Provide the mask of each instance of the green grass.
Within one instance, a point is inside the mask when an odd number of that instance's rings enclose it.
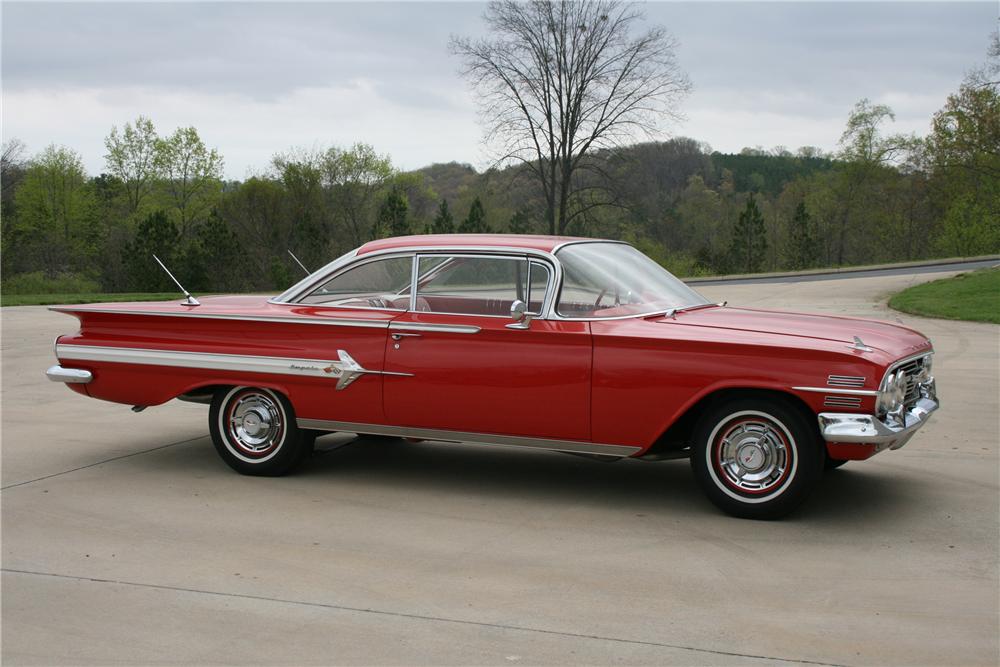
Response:
[[[47,305],[137,301],[161,301],[175,299],[180,301],[184,297],[176,292],[172,293],[86,293],[64,294],[0,294],[0,306]]]
[[[892,296],[889,302],[889,307],[911,314],[936,318],[985,322],[1000,324],[1000,269],[986,269],[914,286]]]

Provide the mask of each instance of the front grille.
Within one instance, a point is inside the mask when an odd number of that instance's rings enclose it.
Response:
[[[906,374],[907,380],[906,392],[904,400],[904,404],[908,407],[915,403],[919,396],[918,382],[922,373],[925,362],[929,356],[924,356],[908,361],[902,365],[894,367],[893,372],[903,371]]]

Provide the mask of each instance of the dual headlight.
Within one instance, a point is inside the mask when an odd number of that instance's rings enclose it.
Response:
[[[885,379],[881,388],[877,401],[877,409],[880,417],[884,417],[887,415],[899,415],[904,404],[906,394],[908,378],[904,371],[899,370],[888,375]]]

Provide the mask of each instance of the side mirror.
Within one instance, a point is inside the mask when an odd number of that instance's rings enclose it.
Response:
[[[514,300],[510,308],[511,318],[515,322],[506,325],[507,328],[514,329],[529,329],[532,318],[538,315],[535,313],[528,312],[528,307],[526,303],[520,300]]]

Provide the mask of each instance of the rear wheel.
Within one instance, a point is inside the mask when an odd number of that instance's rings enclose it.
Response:
[[[220,389],[214,396],[209,415],[210,430],[214,446],[221,457],[230,467],[242,474],[264,476],[279,476],[291,471],[312,448],[313,439],[297,427],[292,406],[284,396],[270,389],[244,386]]]
[[[803,502],[821,475],[824,461],[817,434],[794,408],[778,400],[763,398],[747,398],[728,401],[709,410],[699,421],[695,429],[695,441],[691,459],[694,473],[709,499],[720,508],[734,516],[758,519],[778,518],[790,512]]]

